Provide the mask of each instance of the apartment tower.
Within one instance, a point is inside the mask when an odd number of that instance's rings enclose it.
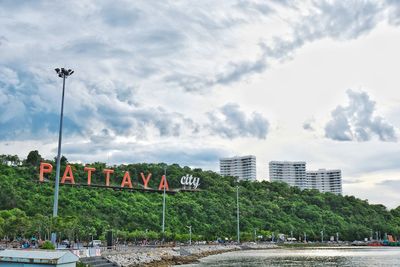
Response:
[[[269,164],[269,172],[270,182],[274,181],[285,182],[291,186],[295,186],[303,189],[307,188],[306,162],[300,161],[295,162],[285,161],[270,161]]]
[[[237,156],[228,158],[224,158],[220,159],[220,174],[224,176],[231,176],[236,177],[240,180],[247,180],[256,181],[256,157],[252,155],[247,155],[249,156],[245,156],[239,157]]]

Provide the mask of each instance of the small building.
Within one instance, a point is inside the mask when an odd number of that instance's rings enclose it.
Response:
[[[80,258],[69,251],[50,251],[42,250],[44,251],[34,250],[5,250],[0,252],[0,267],[76,267],[76,263]]]

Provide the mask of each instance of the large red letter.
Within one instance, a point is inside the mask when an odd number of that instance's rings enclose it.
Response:
[[[165,175],[163,175],[158,189],[160,190],[165,188],[167,190],[169,190],[169,188],[167,180]]]
[[[66,180],[70,182],[71,184],[75,184],[75,183],[71,167],[70,165],[67,165],[63,176],[61,182],[63,184],[64,184]]]
[[[121,187],[125,187],[126,184],[129,188],[131,188],[133,187],[132,184],[130,175],[128,171],[126,171],[124,175],[123,180],[121,184]]]
[[[110,169],[105,169],[104,168],[103,173],[105,173],[106,177],[105,175],[106,181],[106,186],[109,186],[110,182],[110,174],[114,173],[114,170]]]
[[[52,165],[48,163],[42,163],[44,162],[40,163],[40,170],[39,181],[42,182],[44,181],[44,173],[51,173],[53,168],[53,166]]]
[[[148,183],[152,175],[150,172],[147,176],[147,177],[146,179],[143,172],[140,173],[140,174],[142,178],[143,182],[144,188],[148,188]]]
[[[96,170],[95,168],[91,167],[86,167],[85,166],[84,171],[87,171],[88,172],[87,183],[89,185],[91,185],[91,176],[92,172]]]

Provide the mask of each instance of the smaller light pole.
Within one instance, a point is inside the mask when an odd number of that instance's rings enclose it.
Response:
[[[304,242],[307,243],[307,236],[306,232],[302,233],[304,234]]]
[[[255,227],[254,232],[254,242],[257,242],[257,230]]]
[[[237,205],[237,243],[240,244],[240,222],[239,205],[239,187],[238,183],[236,189]]]
[[[320,232],[321,236],[321,241],[323,244],[324,240],[324,231],[323,230]]]
[[[339,232],[336,232],[336,241],[339,242]]]
[[[191,225],[186,227],[190,228],[189,229],[189,245],[193,244],[192,243],[192,226]]]
[[[165,216],[166,200],[166,187],[164,182],[163,195],[163,205],[162,222],[162,228],[163,240],[164,242],[165,232]],[[166,181],[166,165],[164,168],[164,173],[165,179]]]

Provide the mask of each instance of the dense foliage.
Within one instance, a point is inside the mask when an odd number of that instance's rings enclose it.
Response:
[[[38,161],[39,155],[34,152],[29,159],[22,162],[15,156],[0,155],[0,236],[6,236],[10,239],[35,236],[39,238],[48,238],[52,231],[57,231],[63,238],[87,240],[91,238],[103,238],[108,230],[112,229],[120,239],[129,240],[146,238],[153,239],[159,238],[161,230],[162,194],[158,193],[69,186],[60,186],[59,217],[55,220],[51,218],[53,201],[54,183],[38,183]],[[297,237],[306,233],[309,240],[319,240],[321,229],[326,237],[339,233],[342,240],[359,240],[369,236],[377,231],[400,236],[400,207],[389,211],[382,205],[370,205],[367,201],[358,199],[352,196],[339,196],[328,193],[323,194],[313,190],[302,190],[279,183],[241,181],[239,185],[242,240],[253,239],[255,228],[258,234],[265,235],[293,232],[293,236]],[[113,166],[112,184],[120,185],[124,171],[129,171],[135,187],[139,187],[142,182],[139,172],[152,172],[153,176],[150,181],[150,187],[157,188],[166,166],[168,181],[172,188],[180,188],[180,179],[183,175],[190,174],[201,179],[200,192],[182,192],[167,195],[166,239],[188,240],[188,225],[192,225],[194,239],[214,240],[226,237],[236,239],[236,183],[234,178],[221,176],[214,172],[159,163],[161,164],[134,164]],[[104,175],[101,171],[106,167],[104,163],[89,164],[97,169],[93,174],[92,183],[104,185]],[[72,164],[76,183],[86,183],[87,174],[83,171],[84,166],[80,164]],[[62,173],[68,160],[64,159],[62,163]],[[49,179],[54,180],[54,170]]]

